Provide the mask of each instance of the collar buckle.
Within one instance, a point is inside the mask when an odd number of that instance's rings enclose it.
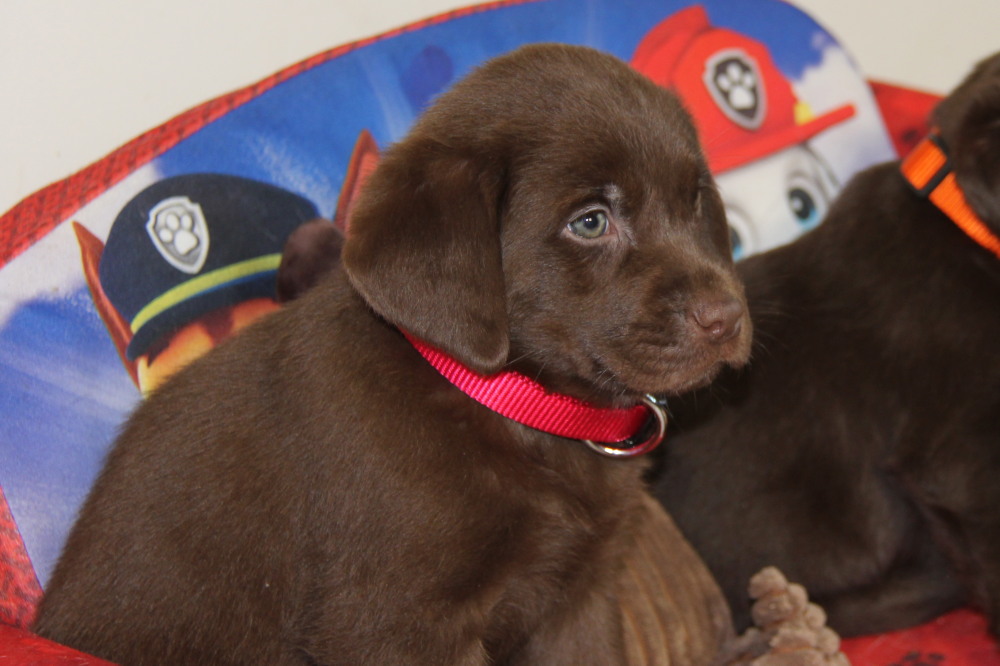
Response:
[[[909,184],[916,194],[923,198],[928,198],[941,184],[951,171],[951,160],[946,146],[942,137],[935,132],[928,135],[904,160],[901,168]]]
[[[649,452],[656,448],[664,439],[667,424],[666,401],[647,394],[643,396],[642,401],[652,413],[638,433],[623,441],[614,444],[598,443],[591,440],[581,440],[592,450],[603,455],[614,458],[627,458],[639,456]],[[640,441],[642,437],[646,438]]]

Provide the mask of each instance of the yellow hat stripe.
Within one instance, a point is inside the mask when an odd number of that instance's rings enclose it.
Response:
[[[154,317],[179,304],[197,295],[232,282],[261,273],[277,270],[281,259],[281,253],[275,253],[258,257],[233,264],[193,278],[170,289],[154,299],[135,315],[130,324],[133,334]]]

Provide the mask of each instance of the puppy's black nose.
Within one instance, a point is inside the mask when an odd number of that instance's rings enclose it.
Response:
[[[696,329],[707,341],[718,344],[728,341],[738,334],[741,329],[744,312],[744,308],[740,301],[734,298],[730,298],[725,300],[705,301],[695,304],[691,311],[691,317],[697,325]]]

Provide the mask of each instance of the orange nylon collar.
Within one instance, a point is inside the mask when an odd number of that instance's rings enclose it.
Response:
[[[901,171],[918,195],[927,198],[943,212],[969,237],[1000,259],[1000,238],[990,230],[969,206],[952,170],[948,154],[940,135],[935,132],[920,142],[902,162]]]

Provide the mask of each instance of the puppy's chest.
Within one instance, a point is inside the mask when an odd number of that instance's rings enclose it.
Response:
[[[525,525],[527,534],[539,533],[544,539],[554,543],[560,534],[570,541],[600,540],[626,527],[628,514],[641,502],[642,484],[641,477],[646,463],[641,460],[612,460],[594,453],[582,442],[547,435],[507,422],[508,428],[518,430],[516,446],[524,448],[513,464],[490,465],[482,479],[483,487],[492,489],[498,502],[505,501],[532,517]]]
[[[501,526],[519,546],[510,554],[524,566],[513,570],[531,571],[536,567],[555,574],[556,584],[571,584],[575,575],[582,573],[589,575],[615,561],[632,528],[632,516],[637,514],[642,495],[640,482],[641,466],[634,462],[603,459],[589,451],[562,451],[567,456],[556,465],[550,466],[541,461],[528,463],[530,469],[508,475],[498,474],[493,479],[497,492],[495,502],[508,504],[511,523]],[[583,446],[576,442],[558,439],[558,446],[566,447]],[[530,576],[524,583],[531,584]]]
[[[589,487],[566,487],[579,481],[573,477],[524,489],[528,494],[523,505],[515,509],[516,521],[503,529],[507,534],[508,557],[497,569],[499,584],[487,617],[487,645],[491,636],[499,637],[490,652],[501,660],[520,638],[529,635],[547,618],[584,605],[595,590],[607,590],[616,579],[625,551],[631,543],[640,492],[637,479],[616,469],[609,477],[619,482],[616,489],[607,477]],[[615,466],[620,461],[600,461]]]

